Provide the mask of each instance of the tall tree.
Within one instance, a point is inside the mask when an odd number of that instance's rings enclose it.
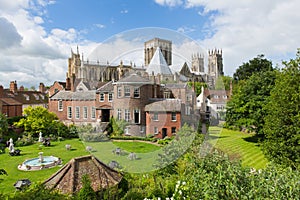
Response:
[[[252,74],[259,72],[268,71],[273,71],[272,62],[266,59],[262,53],[261,55],[259,55],[255,58],[246,63],[244,63],[240,66],[239,67],[234,74],[233,77],[235,81],[245,80],[252,76]]]
[[[226,121],[226,126],[232,126],[240,128],[238,129],[245,128],[254,131],[262,136],[262,129],[264,122],[264,118],[265,114],[264,109],[265,104],[268,102],[268,97],[270,96],[270,92],[275,83],[277,71],[266,71],[253,74],[249,79],[245,80],[239,82],[237,86],[234,90],[231,99],[227,104]]]
[[[276,80],[275,86],[271,92],[270,100],[267,105],[266,108],[267,115],[265,119],[264,132],[266,138],[264,144],[264,151],[268,157],[278,163],[299,168],[300,166],[300,48],[298,50],[296,59],[292,59],[288,62],[282,62],[286,66],[279,75]]]

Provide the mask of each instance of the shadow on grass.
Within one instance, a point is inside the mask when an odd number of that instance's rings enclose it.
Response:
[[[254,143],[259,143],[260,142],[262,138],[257,135],[254,135],[250,137],[243,138],[244,141]]]
[[[76,151],[78,149],[72,148],[68,151]]]
[[[209,134],[208,139],[214,140],[215,139],[226,138],[230,136],[219,136],[210,135]]]

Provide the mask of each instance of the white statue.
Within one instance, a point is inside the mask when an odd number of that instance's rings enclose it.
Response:
[[[10,142],[9,147],[9,151],[10,153],[14,153],[15,149],[14,151],[14,146],[13,142]]]
[[[39,136],[38,142],[43,142],[43,140],[44,140],[42,136],[42,131],[41,133],[40,131]]]

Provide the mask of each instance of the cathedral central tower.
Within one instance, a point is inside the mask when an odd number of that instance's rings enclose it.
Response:
[[[158,38],[154,38],[144,43],[144,54],[145,66],[148,66],[157,48],[159,47],[168,65],[172,65],[172,43],[171,41]]]

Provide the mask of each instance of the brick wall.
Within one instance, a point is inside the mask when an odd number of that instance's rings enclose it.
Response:
[[[180,112],[176,112],[176,121],[172,121],[172,112],[158,112],[158,119],[157,121],[153,120],[154,118],[154,113],[152,112],[146,112],[146,135],[153,134],[154,134],[155,137],[159,138],[163,138],[163,129],[164,127],[167,131],[167,136],[170,137],[172,136],[172,127],[175,127],[177,132],[181,127],[181,116]],[[158,131],[158,132],[156,135],[154,132],[154,127],[157,127]]]

